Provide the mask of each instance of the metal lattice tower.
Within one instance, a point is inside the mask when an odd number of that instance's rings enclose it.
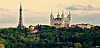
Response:
[[[22,6],[20,2],[20,10],[19,8],[20,13],[19,16],[20,14],[19,19],[19,23],[17,27],[18,28],[23,28],[22,16]]]

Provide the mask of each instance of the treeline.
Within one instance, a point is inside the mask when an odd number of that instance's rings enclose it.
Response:
[[[83,29],[78,27],[74,28],[68,28],[70,29],[63,28],[47,27],[43,27],[40,25],[39,25],[35,28],[39,30],[36,34],[28,34],[29,30],[28,28],[22,29],[14,28],[10,28],[0,29],[0,44],[2,44],[7,48],[66,48],[70,47],[77,48],[95,48],[95,46],[100,46],[100,27],[98,26],[94,28],[88,29]]]

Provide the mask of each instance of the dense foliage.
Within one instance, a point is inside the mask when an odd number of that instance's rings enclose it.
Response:
[[[65,29],[67,28],[61,28],[47,27],[43,27],[39,26],[35,28],[39,29],[39,31],[35,34],[30,34],[26,33],[30,31],[29,30],[28,28],[23,29],[13,28],[8,28],[0,29],[0,44],[2,44],[7,48],[38,48],[36,47],[43,48],[53,48],[51,47],[60,48],[66,48],[70,47],[79,48],[95,48],[95,46],[100,46],[100,27],[93,28],[89,29],[85,29],[79,28],[80,27]]]

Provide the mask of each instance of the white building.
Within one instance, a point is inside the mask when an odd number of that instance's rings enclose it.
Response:
[[[68,16],[64,18],[64,14],[62,10],[62,14],[60,19],[59,10],[58,13],[57,18],[54,18],[53,13],[52,15],[52,11],[51,10],[50,21],[50,26],[53,26],[57,28],[64,27],[70,27],[71,19],[70,11],[68,15]]]
[[[35,29],[36,26],[33,26],[31,24],[29,28],[30,32],[28,33],[37,33],[38,29]]]
[[[82,29],[86,28],[90,29],[91,27],[91,25],[87,23],[88,24],[82,24],[84,23],[80,24],[76,24],[76,26],[81,27],[82,27]]]

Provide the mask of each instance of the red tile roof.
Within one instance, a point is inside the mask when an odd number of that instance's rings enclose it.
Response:
[[[35,27],[37,26],[33,26],[31,27]]]

